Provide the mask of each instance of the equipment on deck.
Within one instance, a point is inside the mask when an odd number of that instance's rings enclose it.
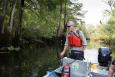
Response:
[[[62,60],[63,64],[62,62],[63,66],[60,67],[53,71],[54,72],[49,74],[51,75],[46,75],[43,77],[91,77],[90,74],[91,70],[90,72],[90,63],[78,60],[76,60],[68,58],[63,58]],[[56,75],[57,76],[53,76],[53,74]],[[58,76],[59,73],[61,76]],[[55,74],[54,73],[55,71]]]

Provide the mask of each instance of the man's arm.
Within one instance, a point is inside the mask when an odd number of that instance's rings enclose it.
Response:
[[[66,35],[66,41],[64,47],[64,48],[61,53],[60,56],[63,57],[65,53],[68,48],[68,39]]]
[[[87,45],[87,42],[85,37],[82,31],[80,31],[80,37],[82,41],[83,49],[84,51]]]
[[[115,65],[111,65],[108,72],[108,77],[113,77],[113,75],[115,71]]]
[[[109,69],[108,76],[109,77],[113,77],[113,75],[115,72],[115,58],[112,62],[112,63]]]
[[[63,57],[68,47],[68,45],[65,45],[63,50],[60,55],[62,57]]]

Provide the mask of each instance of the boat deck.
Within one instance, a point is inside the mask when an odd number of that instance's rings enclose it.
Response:
[[[88,64],[91,66],[88,66],[90,70],[91,71],[87,70],[87,72],[91,74],[91,77],[107,77],[108,73],[108,68],[106,67],[99,66],[99,65],[95,63],[96,64],[90,64],[92,63]],[[74,64],[75,61],[75,65],[77,63],[79,63],[79,69],[80,67],[80,72],[78,71],[76,71],[78,75],[78,73],[83,72],[81,74],[84,72],[84,73],[86,72],[82,71],[83,70],[85,70],[86,66],[87,65],[83,65],[82,68],[83,66],[82,70],[81,67],[80,65],[82,65],[82,63],[86,63],[88,62],[82,62],[84,61],[79,62],[81,61],[76,61],[72,59],[66,58],[65,58],[61,61],[63,62],[62,65],[63,66],[61,66],[53,71],[53,72],[58,73],[62,73],[62,69],[64,64]],[[52,73],[52,76],[43,76],[45,77],[60,77],[55,75],[56,76],[54,76]],[[70,77],[76,77],[74,74],[74,76],[70,75]],[[78,76],[81,77],[86,77],[84,76],[89,77],[85,75],[83,76]],[[77,70],[79,70],[78,68]]]

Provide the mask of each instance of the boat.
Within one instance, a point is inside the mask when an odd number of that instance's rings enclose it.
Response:
[[[70,68],[69,77],[107,77],[108,71],[107,72],[107,67],[104,67],[98,66],[98,64],[93,63],[85,61],[86,60],[80,61],[82,60],[75,60],[70,58],[64,57],[65,58],[61,59],[62,65],[58,68],[54,70],[50,70],[46,72],[48,73],[42,77],[64,77],[62,76],[63,72],[64,65],[68,64]]]

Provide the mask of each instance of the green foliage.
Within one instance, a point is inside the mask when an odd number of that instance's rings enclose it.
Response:
[[[106,24],[103,24],[99,26],[98,27],[99,32],[98,39],[100,39],[106,43],[106,44],[110,46],[114,45],[115,41],[114,42],[115,38],[115,29],[114,31],[115,27],[115,12],[113,11],[109,20]]]
[[[63,33],[65,23],[68,19],[72,19],[76,18],[77,20],[77,16],[82,16],[83,14],[81,12],[82,3],[76,2],[78,3],[73,3],[69,0],[24,0],[24,7],[22,7],[20,2],[17,0],[13,0],[11,1],[7,1],[7,5],[8,3],[7,7],[6,5],[7,9],[6,14],[4,22],[4,26],[3,31],[9,33],[10,31],[11,38],[16,38],[20,39],[22,37],[32,38],[45,37],[50,38],[59,35],[60,37]],[[0,11],[2,11],[2,9],[0,6]],[[14,8],[14,12],[13,10]],[[15,13],[12,13],[13,12]]]
[[[74,15],[79,15],[79,16],[83,14],[80,13],[82,5],[81,3],[75,3],[77,4],[72,3],[68,0],[69,1],[63,0],[45,0],[41,1],[43,0],[38,0],[28,1],[26,0],[25,3],[24,15],[22,16],[24,16],[23,21],[24,19],[23,23],[23,27],[22,25],[23,30],[22,35],[25,37],[36,37],[34,38],[41,37],[46,37],[50,38],[57,35],[57,31],[58,27],[59,29],[58,34],[60,34],[59,32],[63,32],[64,26],[64,14],[67,13],[67,18],[65,19],[73,19],[74,17]],[[66,10],[65,12],[65,8],[66,7],[67,12]],[[59,22],[60,24],[60,29],[59,26]],[[66,6],[65,6],[65,2],[66,2]],[[62,34],[64,33],[60,33]]]

